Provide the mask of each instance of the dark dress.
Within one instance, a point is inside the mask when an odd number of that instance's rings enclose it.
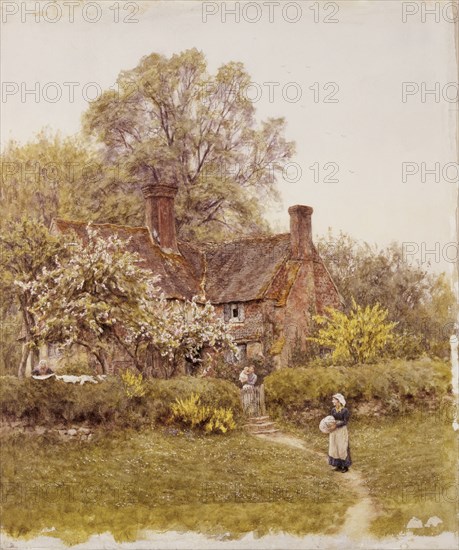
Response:
[[[335,440],[333,446],[334,447],[341,445],[343,441],[342,435],[345,435],[344,440],[347,440],[347,449],[346,458],[337,458],[329,455],[328,461],[331,466],[338,467],[348,467],[352,464],[350,452],[349,441],[347,431],[347,425],[349,420],[350,414],[347,408],[345,407],[338,411],[334,407],[330,413],[336,420],[337,429],[330,434],[330,438]],[[343,429],[347,433],[336,433]],[[346,447],[344,449],[346,452]]]

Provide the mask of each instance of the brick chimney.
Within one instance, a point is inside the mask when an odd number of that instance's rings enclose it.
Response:
[[[154,238],[158,243],[162,249],[167,249],[179,254],[176,237],[174,200],[179,188],[175,185],[155,184],[148,184],[142,187],[142,191],[145,199],[145,215],[146,225]]]
[[[312,237],[312,231],[311,218],[313,211],[313,207],[302,205],[296,205],[289,208],[288,212],[290,216],[290,237],[292,257],[294,259],[312,259],[314,252]]]

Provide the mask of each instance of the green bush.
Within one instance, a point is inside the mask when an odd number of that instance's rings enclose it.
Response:
[[[57,371],[59,375],[65,374],[72,375],[94,375],[95,373],[94,369],[89,365],[88,358],[88,354],[84,352],[77,352],[62,356],[59,360],[58,365]]]
[[[332,395],[338,392],[343,393],[347,399],[357,402],[371,399],[390,400],[400,400],[428,395],[441,397],[450,390],[451,373],[448,362],[436,361],[427,358],[414,361],[406,361],[396,360],[386,363],[348,367],[320,366],[281,369],[265,378],[266,401],[276,409],[297,410],[312,406],[321,406],[325,403],[329,404]]]
[[[0,410],[3,417],[7,419],[24,421],[30,424],[86,422],[93,424],[112,424],[122,426],[138,427],[144,424],[164,423],[171,415],[171,404],[175,402],[176,398],[185,399],[194,393],[200,393],[203,406],[232,409],[236,414],[240,413],[239,390],[232,384],[222,380],[185,377],[168,380],[151,379],[144,382],[145,394],[131,397],[126,393],[122,380],[114,376],[97,384],[87,383],[83,385],[73,385],[52,378],[45,380],[36,380],[29,378],[21,380],[13,376],[0,377]]]

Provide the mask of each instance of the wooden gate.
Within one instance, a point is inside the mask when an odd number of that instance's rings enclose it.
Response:
[[[264,385],[255,386],[245,385],[241,390],[241,400],[244,414],[249,417],[253,417],[264,416],[266,413],[264,389]]]

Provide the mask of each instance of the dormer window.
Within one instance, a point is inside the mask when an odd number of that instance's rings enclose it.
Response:
[[[232,323],[243,322],[244,320],[244,307],[242,303],[232,303],[224,305],[224,318],[225,322],[229,323],[234,322]]]

